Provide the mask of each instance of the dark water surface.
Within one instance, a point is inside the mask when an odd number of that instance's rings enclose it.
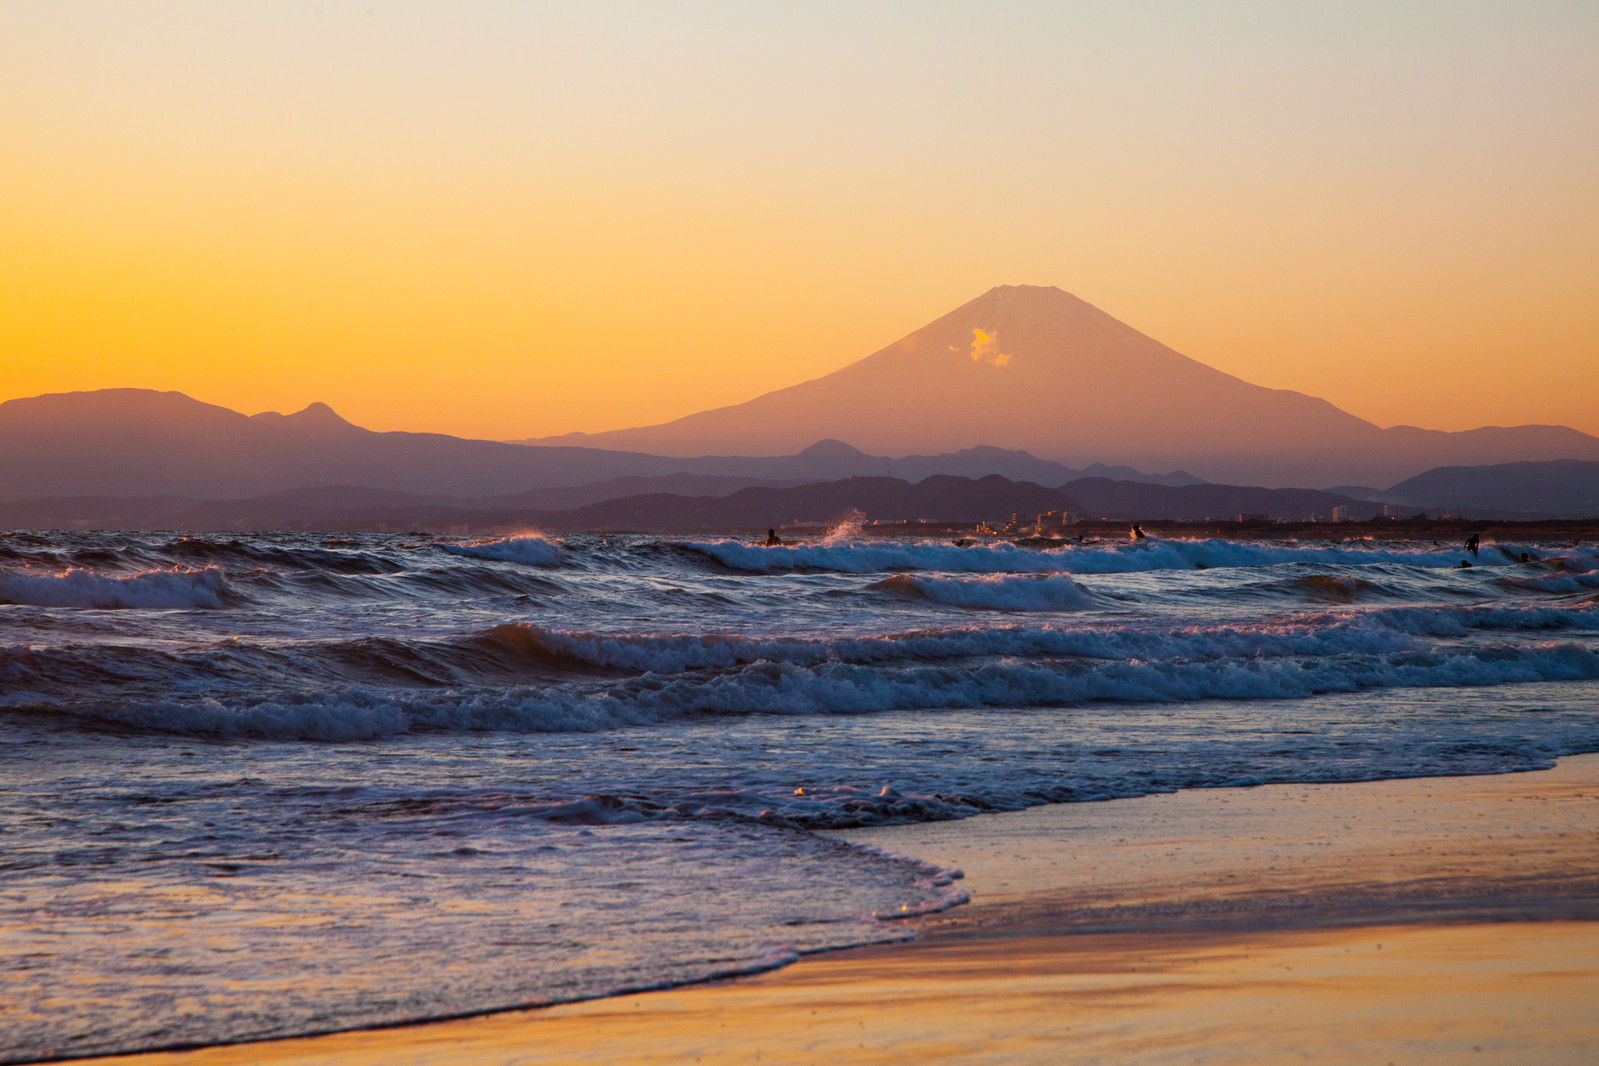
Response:
[[[1427,545],[1147,540],[1050,550],[837,538],[783,548],[643,537],[514,538],[474,545],[388,536],[11,533],[0,544],[0,1061],[288,1034],[592,996],[781,964],[803,951],[906,935],[894,918],[961,900],[952,872],[819,838],[810,829],[931,819],[1188,787],[1507,771],[1545,766],[1561,754],[1599,750],[1599,554],[1551,542],[1485,547],[1475,569],[1454,571],[1460,551]]]

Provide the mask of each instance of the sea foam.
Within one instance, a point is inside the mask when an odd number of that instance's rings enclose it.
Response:
[[[839,639],[580,633],[524,625],[499,627],[490,634],[503,645],[523,645],[531,655],[631,672],[631,676],[604,678],[569,674],[572,680],[540,685],[468,685],[443,691],[374,684],[329,684],[264,697],[231,695],[81,705],[72,712],[157,731],[333,741],[437,731],[582,732],[652,725],[692,715],[830,715],[912,709],[1065,706],[1092,701],[1163,702],[1203,699],[1288,699],[1369,689],[1473,686],[1599,678],[1599,652],[1581,642],[1439,644],[1424,638],[1496,631],[1567,630],[1586,636],[1599,628],[1599,610],[1570,608],[1461,610],[1396,609],[1259,625],[975,628]],[[433,655],[448,655],[447,644],[433,646]]]
[[[899,574],[870,585],[872,589],[964,608],[1032,612],[1083,610],[1097,605],[1094,597],[1067,577],[1054,575],[1019,576],[1003,574],[967,579],[954,579],[908,574]]]
[[[1176,625],[1154,623],[1024,626],[967,626],[832,638],[772,637],[722,633],[698,634],[604,633],[548,628],[524,623],[498,627],[492,632],[498,640],[525,643],[543,654],[606,668],[665,674],[762,662],[808,665],[831,661],[865,664],[991,656],[1070,656],[1099,659],[1254,658],[1261,656],[1332,656],[1426,650],[1422,637],[1451,637],[1477,631],[1599,631],[1599,610],[1584,606],[1534,608],[1473,606],[1469,607],[1401,607],[1320,613],[1291,620],[1250,624]]]
[[[1325,693],[1397,688],[1468,687],[1527,682],[1599,679],[1599,654],[1571,643],[1528,647],[1463,648],[1445,652],[1378,654],[1332,659],[1065,662],[993,661],[973,669],[924,663],[887,669],[833,661],[809,667],[786,663],[759,663],[709,676],[617,683],[598,689],[583,686],[519,687],[436,693],[354,687],[281,696],[271,699],[214,698],[79,706],[71,713],[156,732],[344,742],[414,732],[590,732],[663,723],[693,715],[854,715],[895,710],[1065,706],[1101,701],[1140,703],[1209,700],[1299,699]]]
[[[467,544],[450,544],[442,543],[438,546],[449,554],[487,560],[519,563],[534,566],[552,566],[561,564],[564,560],[564,553],[560,547],[539,535],[524,535]]]
[[[220,568],[213,566],[199,569],[155,570],[126,575],[108,575],[77,568],[50,573],[13,569],[0,569],[0,603],[56,608],[101,608],[146,609],[221,608],[231,591]]]
[[[798,570],[824,570],[845,573],[915,570],[973,573],[1044,573],[1105,574],[1275,565],[1286,563],[1357,565],[1385,563],[1432,568],[1453,568],[1461,561],[1462,553],[1456,549],[1347,545],[1300,545],[1220,540],[1151,540],[1105,545],[1067,545],[1042,551],[998,543],[960,547],[950,543],[928,541],[914,542],[805,543],[770,547],[731,540],[681,542],[681,546],[713,558],[727,567],[748,572],[769,573]],[[1509,559],[1484,557],[1481,565],[1508,566]]]

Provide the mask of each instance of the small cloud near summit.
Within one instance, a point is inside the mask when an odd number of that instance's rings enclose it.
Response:
[[[973,329],[973,339],[969,354],[973,362],[985,362],[997,368],[1010,364],[1011,356],[998,350],[997,335],[980,329]]]

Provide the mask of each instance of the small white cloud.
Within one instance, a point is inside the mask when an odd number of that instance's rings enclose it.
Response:
[[[975,362],[985,362],[997,368],[1007,366],[1011,361],[1011,356],[998,350],[997,336],[980,329],[973,329],[974,335],[970,351],[970,358]]]

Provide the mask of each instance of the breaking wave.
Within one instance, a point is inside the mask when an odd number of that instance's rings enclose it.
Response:
[[[1220,540],[1148,540],[1110,545],[1070,545],[1039,551],[1003,543],[962,546],[939,542],[878,542],[797,544],[769,547],[732,540],[679,542],[681,546],[709,557],[732,569],[758,573],[815,570],[855,573],[902,570],[920,570],[974,573],[1047,573],[1104,574],[1278,565],[1288,563],[1363,565],[1383,563],[1432,568],[1455,568],[1462,556],[1456,549],[1274,544]],[[1512,560],[1484,558],[1482,565],[1509,565]]]
[[[1175,661],[1000,660],[975,665],[919,663],[888,669],[847,662],[825,662],[810,666],[770,660],[701,676],[628,680],[596,689],[580,686],[514,687],[432,693],[350,686],[336,690],[287,693],[264,699],[241,696],[83,704],[55,711],[155,732],[344,742],[413,732],[586,732],[655,724],[690,716],[862,714],[907,709],[1066,706],[1098,701],[1145,703],[1208,699],[1297,699],[1324,693],[1392,688],[1469,687],[1539,681],[1599,679],[1599,655],[1574,643],[1374,653],[1331,659],[1276,658]]]
[[[220,568],[213,566],[200,569],[148,571],[126,575],[108,575],[77,568],[54,573],[43,573],[12,569],[0,570],[0,603],[55,608],[173,609],[196,608],[219,609],[240,599],[227,583]]]
[[[463,731],[582,732],[647,725],[694,715],[831,715],[907,709],[1064,706],[1090,701],[1159,702],[1200,699],[1294,698],[1367,689],[1468,686],[1599,678],[1599,652],[1581,642],[1483,643],[1483,634],[1539,632],[1599,633],[1599,610],[1586,607],[1385,608],[1250,625],[1090,625],[1063,627],[967,627],[843,638],[763,637],[732,634],[607,634],[509,624],[453,638],[405,641],[387,638],[301,644],[294,650],[235,642],[186,654],[130,647],[0,650],[0,674],[11,693],[0,702],[14,710],[94,719],[143,730],[285,739],[350,740],[413,732]],[[102,678],[125,684],[142,675],[161,683],[143,698],[97,685]],[[52,686],[63,687],[77,699],[52,699]],[[1464,643],[1440,644],[1434,638],[1467,638]]]
[[[487,560],[519,563],[534,566],[558,566],[565,560],[561,547],[538,535],[523,535],[462,545],[441,543],[439,547],[449,554]]]
[[[1026,576],[996,575],[971,579],[954,579],[900,574],[872,584],[871,589],[964,608],[1006,611],[1060,611],[1088,609],[1098,605],[1095,598],[1067,577],[1046,575]]]
[[[1379,583],[1358,577],[1323,574],[1309,574],[1272,583],[1268,588],[1314,602],[1331,603],[1350,603],[1382,596],[1387,592]]]
[[[195,561],[214,562],[229,566],[266,567],[294,571],[312,571],[330,574],[359,575],[393,574],[405,568],[399,561],[335,541],[338,546],[249,542],[237,539],[224,541],[200,536],[187,536],[170,541],[153,550],[147,549],[138,553],[144,556],[158,555],[187,565]]]

